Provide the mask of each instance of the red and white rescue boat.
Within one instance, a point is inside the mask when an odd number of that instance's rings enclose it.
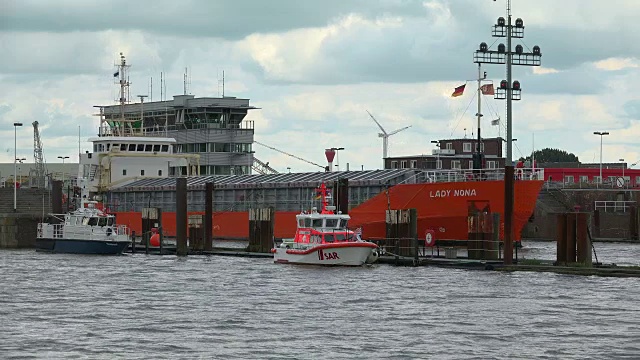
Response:
[[[359,266],[377,261],[379,255],[377,245],[361,239],[359,232],[355,232],[347,228],[350,215],[335,212],[335,207],[327,205],[329,196],[325,184],[321,184],[319,191],[322,201],[322,209],[319,213],[315,208],[310,212],[306,212],[296,215],[297,227],[295,238],[283,240],[281,244],[271,250],[274,255],[274,262],[279,263],[344,266]]]

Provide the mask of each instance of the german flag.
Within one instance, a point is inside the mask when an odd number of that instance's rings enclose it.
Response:
[[[453,97],[457,97],[463,95],[463,94],[466,84],[463,84],[463,85],[456,87],[454,91],[451,96]]]

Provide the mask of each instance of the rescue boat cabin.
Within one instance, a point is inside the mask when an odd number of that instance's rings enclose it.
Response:
[[[347,228],[350,217],[348,214],[335,213],[335,206],[328,206],[329,196],[324,182],[318,190],[322,200],[322,209],[319,213],[315,207],[308,213],[306,212],[296,215],[297,225],[296,235],[294,241],[300,243],[315,243],[319,244],[350,241],[357,241],[355,233]]]

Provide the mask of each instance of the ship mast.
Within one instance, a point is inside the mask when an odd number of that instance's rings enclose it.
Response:
[[[118,127],[117,125],[118,131],[120,136],[124,136],[126,123],[124,111],[124,107],[127,101],[127,94],[130,83],[129,83],[127,75],[127,71],[130,66],[126,64],[126,59],[122,52],[120,54],[120,62],[117,73],[119,76],[120,94],[119,98],[120,112],[120,119]]]

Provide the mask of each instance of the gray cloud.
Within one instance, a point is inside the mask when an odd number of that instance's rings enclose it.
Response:
[[[88,4],[84,1],[49,2],[13,0],[0,5],[0,28],[32,32],[73,32],[77,31],[90,32],[114,29],[125,30],[141,30],[163,35],[197,37],[215,37],[236,40],[256,32],[265,33],[286,31],[297,28],[323,26],[334,17],[351,12],[361,12],[367,14],[387,13],[388,14],[410,16],[421,7],[421,1],[363,0],[327,0],[320,2],[314,2],[294,0],[275,0],[271,1],[255,0],[221,1],[194,0],[176,1],[155,1],[151,3],[120,0]]]

